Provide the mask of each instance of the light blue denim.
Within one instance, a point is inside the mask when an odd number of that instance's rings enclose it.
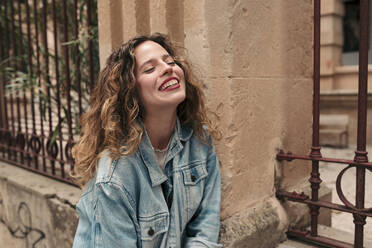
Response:
[[[113,161],[108,157],[102,157],[99,161],[96,175],[88,184],[77,206],[79,217],[79,222],[74,241],[73,248],[114,248],[118,247],[161,248],[185,247],[189,248],[206,247],[222,247],[218,242],[220,219],[220,179],[219,164],[210,136],[207,140],[208,145],[195,136],[191,128],[183,126],[182,127],[178,119],[165,162],[166,167],[164,171],[157,165],[157,160],[147,135],[141,143],[137,152],[130,156],[122,156],[117,160]],[[169,209],[164,195],[169,196],[171,204]],[[163,194],[162,184],[169,185]]]

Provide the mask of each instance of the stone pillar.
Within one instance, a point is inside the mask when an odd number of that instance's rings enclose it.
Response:
[[[334,86],[333,85],[335,68],[341,65],[342,61],[343,32],[343,26],[344,6],[342,0],[329,0],[325,1],[321,1],[321,69],[320,71],[321,75],[321,91],[333,90]]]
[[[164,0],[104,0],[98,0],[98,16],[99,20],[98,25],[99,26],[100,62],[101,67],[105,64],[106,58],[110,55],[113,50],[129,39],[137,35],[149,34],[156,32],[167,33],[173,41],[177,42],[183,45],[184,36],[183,25],[183,6],[182,1]]]
[[[283,165],[276,162],[275,157],[277,151],[282,148],[297,154],[308,154],[311,142],[312,90],[312,35],[313,31],[312,18],[312,1],[260,1],[234,2],[203,0],[185,1],[185,44],[192,62],[198,67],[202,68],[210,108],[218,114],[223,137],[216,145],[221,162],[223,185],[222,220],[221,241],[228,247],[271,247],[280,240],[288,224],[288,218],[292,221],[301,218],[281,206],[274,196],[276,187],[298,189],[303,187],[310,175],[310,165],[303,162],[294,162]]]
[[[170,0],[131,0],[135,10],[147,8],[149,17],[142,16],[148,24],[144,29],[150,33],[159,31],[169,34],[171,38],[185,46],[187,55],[204,84],[209,108],[216,114],[212,117],[218,122],[224,138],[215,142],[221,165],[223,193],[222,197],[221,230],[221,242],[227,247],[273,247],[282,239],[290,221],[294,223],[303,218],[304,211],[299,213],[278,201],[274,195],[277,188],[295,189],[302,192],[304,185],[308,186],[307,180],[310,176],[311,164],[307,162],[296,161],[282,164],[276,161],[276,153],[281,149],[302,155],[310,154],[312,121],[313,27],[313,1],[283,0],[272,1],[268,0],[234,1],[199,0],[176,1]],[[135,25],[126,28],[134,31],[140,24],[139,18],[134,19]],[[108,55],[103,48],[107,45],[100,43],[102,49],[101,60]],[[134,14],[122,7],[123,12],[118,17]],[[115,19],[113,10],[107,18]],[[120,22],[110,22],[121,27]],[[306,211],[307,206],[301,205]],[[100,20],[100,24],[106,20]]]

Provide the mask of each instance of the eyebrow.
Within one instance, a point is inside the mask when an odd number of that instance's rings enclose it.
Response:
[[[153,62],[155,59],[150,59],[146,61],[139,67],[138,71],[141,71],[143,68],[144,67],[148,64]],[[165,54],[161,56],[162,60],[164,60],[170,57],[173,58],[170,54]]]

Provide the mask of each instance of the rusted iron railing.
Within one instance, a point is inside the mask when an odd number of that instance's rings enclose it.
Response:
[[[302,193],[290,192],[279,190],[276,192],[278,198],[284,198],[288,200],[306,204],[310,207],[311,221],[311,227],[310,231],[304,231],[293,229],[288,230],[288,236],[297,238],[325,246],[332,247],[350,247],[363,248],[364,231],[363,229],[366,222],[366,217],[372,217],[372,208],[365,208],[364,204],[365,194],[365,175],[366,169],[372,171],[372,163],[369,164],[366,149],[367,102],[368,56],[368,31],[369,13],[368,0],[360,0],[360,32],[359,55],[358,117],[357,140],[357,151],[356,149],[354,160],[349,160],[329,158],[322,157],[319,144],[319,107],[320,85],[320,0],[314,0],[314,81],[313,104],[313,132],[311,152],[309,156],[301,156],[295,155],[281,151],[277,154],[277,160],[282,161],[291,161],[296,159],[312,161],[312,170],[310,180],[312,192],[311,197]],[[354,245],[327,237],[318,235],[318,219],[320,207],[332,209],[353,214],[355,226]],[[319,162],[330,162],[336,164],[340,164],[347,165],[339,174],[336,181],[337,194],[344,205],[319,200],[318,196],[318,192],[321,182],[319,171]],[[356,194],[355,205],[350,202],[344,195],[341,187],[341,183],[343,175],[347,170],[355,167],[357,172],[356,181]]]
[[[79,131],[78,118],[87,104],[87,100],[98,70],[98,59],[92,58],[97,52],[97,42],[94,38],[97,31],[97,17],[96,0],[1,0],[0,5],[0,70],[0,160],[70,184],[74,184],[68,174],[73,168],[73,163],[71,155],[71,149]]]

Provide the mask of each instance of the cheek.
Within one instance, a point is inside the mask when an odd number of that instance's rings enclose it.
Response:
[[[178,65],[174,70],[178,77],[184,80],[184,72]]]
[[[143,94],[148,90],[150,86],[149,81],[146,77],[143,77],[138,80],[137,79],[136,86],[137,88],[139,93],[142,95]]]

